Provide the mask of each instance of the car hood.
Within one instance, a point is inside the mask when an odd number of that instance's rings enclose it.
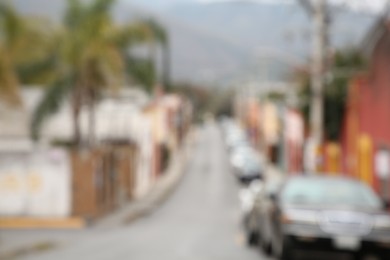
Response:
[[[356,207],[341,205],[332,206],[322,205],[283,205],[281,210],[299,210],[316,211],[320,212],[327,211],[331,211],[335,212],[339,211],[342,212],[349,211],[358,213],[373,214],[388,214],[385,210],[381,209],[377,209],[368,207]]]

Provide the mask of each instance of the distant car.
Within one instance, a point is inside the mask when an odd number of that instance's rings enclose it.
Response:
[[[223,134],[225,142],[228,148],[230,149],[238,145],[243,142],[247,142],[247,137],[244,129],[243,129],[237,124],[233,122],[235,121],[230,121],[227,123],[223,124]]]
[[[237,177],[242,184],[250,184],[252,181],[257,180],[262,180],[263,176],[263,168],[261,164],[260,164],[258,160],[247,160],[242,167],[238,168],[238,169],[236,173]]]
[[[236,169],[243,167],[243,166],[248,160],[260,162],[258,157],[259,157],[257,153],[254,149],[247,145],[237,147],[231,151],[230,160],[232,166]]]
[[[240,200],[241,210],[244,216],[246,216],[251,212],[253,208],[255,199],[258,195],[264,188],[264,184],[263,181],[257,180],[258,181],[254,181],[249,185],[241,189],[239,195]]]
[[[249,142],[248,141],[244,133],[232,133],[226,136],[226,143],[229,150],[232,150],[236,148],[236,147],[248,145]]]
[[[272,237],[271,249],[275,256],[283,260],[294,259],[294,253],[298,249],[316,249],[346,252],[357,258],[368,253],[377,255],[381,259],[390,259],[390,217],[383,202],[379,198],[368,186],[356,180],[342,177],[312,176],[290,178],[278,193],[269,195],[272,202],[268,212]]]

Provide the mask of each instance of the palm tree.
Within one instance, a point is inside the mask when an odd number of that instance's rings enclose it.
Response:
[[[27,69],[28,67],[26,64],[32,60],[42,56],[43,42],[47,38],[43,37],[43,31],[41,25],[38,21],[34,21],[30,19],[23,18],[17,14],[15,10],[8,4],[1,0],[0,5],[0,96],[2,100],[11,105],[21,105],[19,85],[19,68],[22,66]]]
[[[80,0],[69,0],[65,18],[64,32],[60,38],[61,45],[57,67],[58,73],[57,80],[53,82],[47,91],[44,98],[35,112],[32,124],[32,135],[37,138],[42,123],[49,115],[57,110],[62,102],[67,96],[71,96],[73,115],[74,137],[75,144],[79,146],[81,139],[80,134],[79,117],[81,108],[85,103],[89,108],[89,122],[90,126],[89,137],[90,144],[94,144],[94,105],[99,95],[103,89],[115,90],[125,82],[126,78],[125,70],[126,68],[125,55],[129,45],[147,40],[149,31],[144,24],[132,24],[120,27],[115,25],[110,15],[110,9],[116,0],[95,0],[88,4]]]
[[[171,84],[170,79],[170,63],[171,65],[170,56],[170,43],[168,34],[164,27],[157,21],[153,19],[150,19],[145,21],[149,28],[150,32],[150,36],[152,40],[151,53],[153,61],[154,59],[154,64],[156,64],[158,59],[157,58],[157,54],[156,45],[160,45],[163,51],[162,63],[161,66],[163,70],[162,75],[162,83],[165,88],[169,88]]]

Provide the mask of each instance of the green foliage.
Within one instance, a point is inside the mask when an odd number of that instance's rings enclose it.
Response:
[[[286,99],[286,95],[284,93],[276,92],[271,92],[267,95],[267,99],[271,101],[280,102],[284,102]]]
[[[353,49],[351,50],[346,50],[338,51],[335,56],[333,62],[330,72],[331,77],[328,80],[325,87],[324,96],[324,126],[325,136],[327,140],[338,141],[340,138],[345,112],[345,108],[347,100],[348,90],[349,83],[353,76],[363,70],[366,66],[366,62],[358,50]],[[301,103],[301,109],[307,121],[309,120],[311,95],[310,84],[310,79],[308,74],[303,74],[301,77],[301,83],[302,87],[299,95]]]
[[[142,22],[148,27],[148,28],[151,40],[156,44],[159,44],[163,50],[163,62],[162,66],[163,70],[163,77],[162,82],[165,88],[169,90],[171,88],[170,69],[171,58],[170,55],[170,45],[168,32],[164,29],[162,25],[155,20],[151,19],[149,19]]]
[[[220,116],[232,116],[233,114],[232,108],[233,108],[234,95],[234,91],[230,91],[223,89],[214,89],[216,90],[211,90],[210,96],[208,102],[208,112],[212,114],[217,117]]]
[[[361,54],[356,50],[350,50],[336,53],[332,73],[334,76],[326,86],[325,93],[325,102],[324,106],[325,110],[325,124],[327,137],[331,140],[339,140],[343,124],[347,99],[349,82],[354,75],[365,68],[366,63]]]
[[[171,87],[171,92],[180,94],[185,97],[190,101],[194,108],[194,114],[193,118],[196,122],[200,122],[203,118],[203,114],[210,112],[210,106],[212,98],[212,93],[210,89],[203,87],[194,85],[184,84],[177,84]]]
[[[70,97],[77,98],[78,102],[72,102],[73,106],[82,106],[84,102],[90,106],[96,101],[100,91],[105,89],[114,90],[123,85],[128,78],[140,84],[150,90],[154,84],[155,78],[155,71],[154,64],[147,60],[138,60],[129,56],[127,49],[134,44],[139,44],[151,41],[155,34],[161,34],[163,30],[157,32],[156,25],[139,22],[124,26],[116,26],[110,14],[110,10],[116,0],[97,0],[86,2],[79,0],[71,0],[69,4],[64,18],[65,32],[58,38],[61,43],[57,53],[53,53],[52,59],[44,60],[36,67],[44,67],[52,62],[59,62],[56,67],[58,71],[55,74],[57,78],[54,84],[49,87],[41,104],[36,111],[32,127],[32,136],[38,136],[37,132],[45,117],[54,112],[59,107],[51,104],[59,104],[60,100],[69,97],[67,90],[74,92]],[[21,67],[24,76],[28,76],[33,72]],[[74,118],[75,127],[78,128],[78,120]],[[80,111],[80,108],[74,107],[73,111]],[[75,86],[64,86],[71,83]],[[74,76],[72,81],[67,80]],[[57,93],[56,89],[62,90]],[[80,132],[75,129],[75,133]],[[77,141],[80,138],[76,136]]]
[[[7,2],[0,2],[0,96],[2,100],[12,104],[20,105],[19,83],[15,68],[19,52],[24,42],[26,34],[26,30],[24,22]]]
[[[27,85],[44,85],[49,83],[53,81],[55,76],[53,72],[58,62],[57,56],[53,55],[49,55],[43,58],[26,63],[18,65],[16,69],[20,82]]]
[[[166,32],[160,24],[153,20],[143,20],[122,26],[117,26],[111,16],[111,9],[117,0],[68,0],[63,22],[63,27],[53,29],[48,22],[35,19],[29,19],[17,13],[7,1],[0,1],[0,98],[14,104],[20,104],[19,84],[40,84],[47,85],[46,92],[34,115],[31,127],[31,133],[34,138],[38,138],[41,126],[47,117],[56,112],[64,99],[70,96],[75,114],[84,105],[92,106],[99,96],[99,92],[106,89],[114,91],[119,87],[125,85],[125,81],[136,82],[150,91],[156,82],[156,73],[154,57],[147,59],[138,59],[131,57],[129,49],[136,45],[158,44],[168,49],[168,37]],[[78,125],[77,115],[74,114],[74,123]]]
[[[75,75],[70,75],[67,77],[61,78],[51,84],[48,88],[41,102],[33,114],[33,118],[31,128],[32,136],[34,140],[39,139],[39,132],[43,122],[49,116],[56,112],[60,107],[63,102],[65,96],[69,95],[75,85]]]
[[[20,84],[27,84],[35,82],[39,83],[46,81],[44,78],[50,79],[50,75],[46,74],[47,68],[53,66],[53,62],[49,62],[50,58],[48,54],[50,53],[54,46],[51,46],[51,33],[53,32],[49,24],[42,20],[23,17],[16,12],[7,2],[1,0],[0,5],[0,95],[3,101],[10,103],[20,105],[20,95],[19,90]]]
[[[213,88],[209,88],[200,86],[185,84],[172,85],[171,92],[180,94],[188,99],[192,104],[194,108],[194,115],[193,119],[197,122],[201,122],[203,119],[205,114],[211,114],[215,116],[221,116],[223,115],[228,116],[233,114],[232,107],[234,95],[234,91],[230,91],[222,89]]]
[[[145,88],[150,94],[152,91],[154,86],[156,74],[155,71],[155,67],[152,61],[151,60],[139,59],[129,56],[127,57],[126,58],[126,65],[127,73],[132,76],[131,77],[134,82],[141,85],[145,87]]]

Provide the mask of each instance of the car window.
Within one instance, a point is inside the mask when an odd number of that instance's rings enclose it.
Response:
[[[299,180],[293,180],[287,184],[281,195],[282,203],[298,205],[313,205],[318,206],[322,205],[329,206],[343,206],[360,207],[378,209],[382,206],[379,199],[372,190],[362,183],[346,180],[311,180],[301,179]]]
[[[260,163],[256,160],[253,158],[251,159],[246,160],[244,166],[245,170],[250,171],[256,171],[260,170]]]

